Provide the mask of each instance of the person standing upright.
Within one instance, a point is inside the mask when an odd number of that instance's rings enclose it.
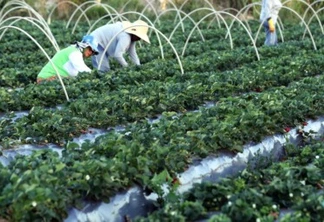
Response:
[[[278,40],[277,39],[276,26],[275,28],[277,21],[279,12],[282,6],[282,3],[278,0],[262,0],[262,6],[260,16],[260,20],[263,25],[264,28],[266,33],[266,38],[264,44],[268,46],[278,45],[277,44]]]

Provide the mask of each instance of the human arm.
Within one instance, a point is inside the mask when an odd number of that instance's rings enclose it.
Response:
[[[72,64],[74,71],[69,71],[69,75],[72,76],[77,76],[78,74],[78,72],[91,72],[91,69],[85,64],[82,53],[77,51],[73,51],[69,56],[69,62]]]
[[[282,4],[280,0],[273,0],[271,8],[271,12],[269,13],[272,15],[270,15],[274,21],[274,23],[276,23],[279,12],[282,7]]]
[[[276,24],[280,8],[282,7],[280,0],[263,0],[262,3],[262,7],[260,17],[261,22],[263,23],[267,23],[270,32],[274,32],[275,30],[275,24]]]
[[[279,11],[282,7],[282,4],[280,0],[274,0],[273,2],[272,9],[276,11],[277,15]]]
[[[275,30],[275,25],[273,20],[270,16],[270,18],[268,18],[267,23],[268,21],[269,30],[270,32],[274,32]]]
[[[133,64],[140,65],[140,61],[137,54],[136,49],[136,42],[133,42],[130,44],[129,53],[131,60],[135,63]]]
[[[270,32],[274,32],[275,30],[275,24],[276,24],[279,12],[282,6],[282,2],[281,4],[280,0],[272,0],[271,2],[269,15],[268,16],[268,20],[269,30]]]
[[[119,38],[116,45],[115,52],[113,56],[118,62],[122,67],[127,67],[128,65],[128,64],[124,58],[123,56],[130,44],[130,36],[129,38],[125,37],[120,37],[122,38]]]
[[[261,20],[263,20],[262,22],[266,21],[267,19],[271,17],[271,0],[264,0],[262,1],[261,12]]]

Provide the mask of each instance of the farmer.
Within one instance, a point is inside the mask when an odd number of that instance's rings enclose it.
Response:
[[[93,67],[103,72],[106,72],[110,70],[109,61],[109,57],[115,58],[122,67],[127,67],[128,64],[122,55],[127,51],[132,62],[137,65],[140,65],[140,61],[136,52],[136,42],[140,40],[144,40],[145,42],[150,43],[148,35],[147,36],[148,28],[147,23],[140,20],[138,20],[132,23],[127,21],[119,22],[112,24],[107,24],[96,29],[90,35],[95,37],[99,44],[98,46],[99,54],[92,57],[92,61]],[[105,52],[105,49],[109,43],[109,47]],[[102,57],[102,61],[100,65],[100,63]]]
[[[277,45],[277,37],[275,25],[276,25],[277,20],[279,12],[282,6],[280,0],[262,0],[262,6],[260,16],[260,20],[263,25],[264,28],[266,33],[266,39],[264,43],[264,44],[268,46]]]
[[[57,70],[61,77],[73,77],[77,76],[79,72],[91,72],[91,69],[85,64],[84,59],[96,54],[98,54],[98,44],[93,36],[87,35],[83,37],[82,42],[76,42],[75,44],[71,45],[64,49],[56,53],[52,59],[51,58],[52,64],[50,61],[44,66],[40,72],[37,77],[37,84],[45,80],[50,81],[55,79],[58,77],[56,71],[53,66],[52,63],[54,64]]]

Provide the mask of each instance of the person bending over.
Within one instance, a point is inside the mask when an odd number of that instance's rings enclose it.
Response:
[[[98,44],[93,36],[87,35],[83,37],[81,42],[76,42],[76,43],[65,48],[57,52],[51,60],[52,64],[50,61],[43,67],[37,77],[37,83],[41,83],[43,81],[50,81],[58,78],[56,70],[61,77],[76,77],[79,72],[91,72],[91,69],[85,64],[84,59],[92,56],[98,54]],[[53,68],[52,62],[56,66]]]
[[[113,24],[107,24],[96,29],[89,35],[94,36],[98,43],[98,55],[92,57],[92,66],[102,72],[106,72],[110,70],[109,57],[115,58],[122,67],[127,67],[128,65],[124,57],[124,53],[128,53],[132,62],[137,65],[140,65],[140,61],[136,52],[136,42],[140,40],[144,40],[145,42],[150,43],[149,38],[147,34],[148,30],[148,26],[147,23],[141,20],[138,20],[132,23],[127,21],[117,22]],[[109,43],[109,46],[105,52],[105,50]]]

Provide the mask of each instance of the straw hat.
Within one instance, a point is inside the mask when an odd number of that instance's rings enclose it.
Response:
[[[138,20],[132,23],[128,21],[123,21],[122,24],[124,29],[125,29],[124,31],[130,34],[134,34],[135,35],[141,39],[147,42],[148,43],[150,43],[149,38],[147,34],[148,30],[148,24],[145,22],[141,20]]]

